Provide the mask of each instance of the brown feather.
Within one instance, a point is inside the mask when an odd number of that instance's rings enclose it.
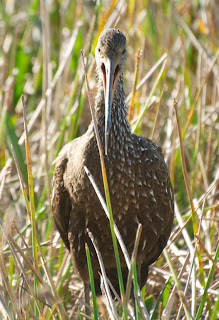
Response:
[[[112,104],[111,119],[108,147],[108,155],[104,157],[106,167],[114,219],[120,231],[130,256],[133,250],[138,223],[142,223],[142,231],[137,258],[137,264],[142,287],[147,280],[148,266],[156,260],[162,252],[170,235],[174,214],[174,200],[168,170],[163,157],[161,148],[155,143],[150,140],[132,133],[127,119],[127,110],[123,86],[122,72],[118,80]],[[85,249],[86,242],[90,249],[93,270],[97,293],[100,293],[99,284],[99,275],[100,267],[92,244],[86,231],[87,227],[92,232],[101,253],[107,274],[114,287],[118,290],[118,282],[109,222],[104,212],[92,186],[84,170],[84,165],[89,169],[103,196],[104,192],[99,155],[94,129],[92,121],[87,132],[82,136],[66,145],[60,153],[57,159],[54,174],[52,208],[56,225],[67,248],[71,250],[74,266],[81,278],[85,283],[89,282]],[[112,28],[99,37],[98,47],[102,45],[101,50],[106,55],[114,54],[121,56],[120,52],[126,50],[124,36]],[[105,142],[104,135],[105,107],[103,81],[99,76],[98,91],[95,102],[96,113],[103,151]],[[124,278],[126,282],[128,272],[124,258],[120,251],[121,263]],[[126,55],[119,59],[123,71]],[[97,73],[101,73],[99,57],[97,61]]]

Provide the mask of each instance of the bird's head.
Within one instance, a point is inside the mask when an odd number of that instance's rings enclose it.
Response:
[[[108,138],[110,129],[111,117],[111,111],[112,103],[116,88],[119,77],[122,73],[124,69],[125,63],[127,56],[126,42],[126,38],[121,31],[114,29],[107,29],[102,32],[98,40],[97,46],[95,51],[95,55],[98,69],[101,70],[101,74],[103,82],[105,99],[105,153],[107,156],[107,152]]]

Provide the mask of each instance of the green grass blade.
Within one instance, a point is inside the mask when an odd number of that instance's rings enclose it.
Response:
[[[191,315],[189,313],[186,303],[185,297],[183,295],[182,287],[179,279],[178,278],[177,274],[174,268],[170,258],[166,250],[165,248],[163,252],[170,269],[171,272],[174,280],[176,284],[178,291],[180,297],[182,301],[185,313],[187,320],[189,320],[191,319]]]
[[[108,301],[109,308],[108,309],[109,315],[110,315],[112,319],[119,319],[116,308],[115,307],[114,302],[113,300],[110,292],[105,269],[101,254],[98,248],[92,233],[88,230],[88,234],[92,242],[96,252],[98,258],[101,271],[104,285],[104,290],[106,293],[106,297]]]
[[[112,209],[111,205],[109,189],[107,178],[106,168],[105,166],[103,153],[101,145],[100,140],[95,112],[93,107],[92,98],[90,94],[90,90],[85,67],[83,53],[81,50],[82,56],[84,69],[85,73],[85,77],[87,88],[90,107],[93,121],[94,121],[94,125],[97,142],[99,153],[100,154],[101,168],[103,181],[106,200],[107,207],[109,214],[110,227],[111,231],[112,238],[115,256],[117,270],[118,274],[119,284],[122,302],[126,305],[125,298],[125,293],[123,280],[121,266],[118,248],[117,240],[115,234],[114,226]],[[125,309],[124,310],[124,318],[127,319],[127,313]]]
[[[219,294],[217,300],[215,303],[214,309],[210,318],[210,320],[217,320],[218,319],[219,309]]]
[[[5,130],[5,143],[7,144],[9,152],[11,152],[10,146],[12,145],[15,151],[17,159],[25,184],[27,184],[28,179],[27,178],[27,168],[25,164],[23,153],[19,144],[18,143],[18,138],[16,134],[16,130],[11,116],[7,109],[6,111],[5,118],[6,123]]]
[[[200,304],[196,315],[195,320],[199,320],[205,303],[206,302],[206,298],[208,290],[209,287],[214,273],[215,269],[214,265],[212,263],[212,266],[210,270],[206,284],[204,290]],[[217,262],[219,255],[219,246],[218,244],[216,251],[214,261]]]
[[[171,292],[171,288],[172,278],[170,277],[166,282],[164,287],[158,298],[153,311],[150,319],[153,320],[154,320],[158,319],[158,315],[160,306],[160,303],[162,303],[162,309],[164,309],[166,305],[166,304]]]
[[[17,158],[15,151],[13,147],[13,145],[11,145],[12,152],[15,163],[17,170],[19,179],[22,192],[24,197],[26,208],[27,211],[30,219],[31,221],[31,211],[29,203],[28,198],[24,184],[23,178],[19,164]]]
[[[90,253],[89,248],[86,243],[85,249],[87,258],[88,268],[90,280],[91,289],[93,302],[93,306],[94,318],[96,320],[98,320],[98,311],[96,295],[94,282],[92,266],[91,261]]]

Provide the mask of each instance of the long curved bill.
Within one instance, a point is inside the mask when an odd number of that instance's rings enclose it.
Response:
[[[113,95],[113,84],[115,68],[115,63],[113,59],[107,59],[106,63],[105,64],[105,73],[106,71],[105,78],[106,76],[105,81],[105,155],[107,155],[108,148],[108,144],[109,134],[111,122],[111,111]]]

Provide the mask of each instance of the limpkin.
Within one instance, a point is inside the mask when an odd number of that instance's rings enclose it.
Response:
[[[174,213],[174,202],[171,183],[167,167],[164,160],[161,148],[151,140],[131,132],[129,123],[127,119],[127,108],[123,86],[123,72],[127,55],[126,38],[120,30],[109,29],[101,32],[95,52],[97,67],[98,89],[95,101],[95,110],[102,147],[105,152],[105,164],[108,178],[113,216],[130,256],[133,250],[138,224],[142,223],[142,230],[137,257],[137,264],[138,276],[141,287],[146,283],[149,265],[156,261],[162,252],[170,235]],[[98,149],[95,134],[93,121],[91,121],[87,132],[83,135],[64,146],[55,161],[53,188],[52,207],[55,223],[66,246],[71,252],[74,267],[85,284],[89,284],[89,277],[85,249],[85,243],[89,245],[96,289],[96,293],[100,295],[100,281],[99,274],[100,268],[94,248],[87,233],[87,228],[91,231],[101,253],[107,275],[115,289],[119,292],[119,287],[109,222],[104,212],[84,169],[84,165],[88,168],[101,192],[104,196],[103,183]],[[121,266],[125,284],[127,279],[128,271],[123,255],[121,254]]]

